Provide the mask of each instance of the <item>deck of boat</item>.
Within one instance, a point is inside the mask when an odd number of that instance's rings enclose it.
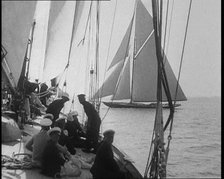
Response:
[[[26,124],[24,127],[23,134],[24,134],[22,137],[20,141],[11,142],[7,143],[2,143],[2,155],[6,155],[12,157],[13,153],[17,154],[20,153],[32,153],[25,148],[25,143],[35,134],[39,132],[40,128],[39,126]],[[45,176],[40,173],[40,169],[28,169],[24,170],[16,169],[7,169],[3,167],[2,168],[2,178],[7,179],[49,179],[50,177]],[[88,179],[92,178],[92,176],[89,170],[90,169],[82,169],[82,174],[78,177],[63,177],[67,179],[73,178],[80,179]],[[94,155],[95,154],[89,153],[84,153],[80,150],[82,149],[77,149],[77,154],[84,158],[93,157]]]

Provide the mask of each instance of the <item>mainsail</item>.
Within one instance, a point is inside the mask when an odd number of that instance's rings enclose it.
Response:
[[[45,52],[47,35],[48,23],[49,17],[49,13],[51,2],[52,1],[38,1],[37,4],[35,13],[34,18],[35,23],[35,28],[33,36],[32,48],[30,60],[29,65],[29,75],[28,77],[29,81],[34,82],[35,80],[42,81],[42,78],[43,68],[45,57]]]
[[[14,79],[15,84],[17,84],[19,79],[22,67],[26,49],[25,48],[28,42],[28,39],[30,31],[32,25],[32,21],[34,14],[36,5],[36,1],[2,1],[2,44],[6,50],[7,52],[7,56],[5,57],[9,68],[12,73]]]
[[[152,17],[147,10],[141,1],[138,1],[136,6],[135,13],[135,24],[133,23],[135,30],[131,31],[132,20],[116,54],[109,67],[109,71],[116,63],[126,60],[126,55],[131,53],[126,53],[130,46],[132,41],[127,39],[132,37],[129,33],[134,32],[134,41],[133,56],[129,55],[133,61],[133,68],[130,67],[120,68],[120,71],[114,70],[102,86],[97,93],[99,93],[101,97],[112,96],[112,100],[131,99],[131,102],[154,102],[158,99],[156,98],[157,86],[157,61],[155,43],[154,31]],[[186,97],[183,92],[179,85],[171,67],[166,57],[164,58],[165,69],[167,76],[172,98],[178,101],[186,100]],[[113,92],[110,87],[111,83],[108,80],[113,79],[113,83],[116,87]],[[164,89],[162,89],[162,101],[167,101],[167,98],[165,94]],[[117,78],[116,86],[114,83],[116,73],[119,73],[120,78]],[[176,99],[175,96],[175,89],[178,84],[178,89]],[[126,81],[121,79],[126,78]],[[131,84],[128,84],[129,80]],[[108,93],[107,89],[110,89]],[[129,72],[130,68],[132,70]]]
[[[76,2],[74,1],[66,1],[64,5],[60,11],[57,17],[53,23],[49,28],[48,36],[48,40],[46,53],[44,67],[43,78],[46,82],[54,78],[63,72],[64,68],[65,68],[68,61],[69,56],[70,40],[72,36],[72,30],[75,11]],[[51,22],[52,18],[51,14],[55,15],[54,11],[50,11],[50,17],[49,19]],[[59,3],[56,1],[52,3]]]

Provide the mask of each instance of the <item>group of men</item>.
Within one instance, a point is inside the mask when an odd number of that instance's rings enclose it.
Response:
[[[74,111],[68,114],[66,118],[62,117],[59,117],[60,112],[64,106],[67,101],[69,101],[69,97],[67,93],[63,93],[62,98],[54,101],[49,105],[46,111],[47,114],[44,117],[40,122],[41,128],[40,132],[32,137],[32,138],[26,145],[27,149],[33,152],[33,165],[42,168],[42,173],[49,176],[54,177],[60,176],[60,171],[66,160],[70,160],[71,156],[76,154],[75,147],[84,148],[82,152],[91,152],[96,154],[95,162],[90,170],[94,178],[106,178],[110,177],[117,178],[122,178],[124,177],[123,173],[119,170],[119,167],[114,159],[112,149],[112,144],[114,135],[114,131],[110,130],[103,133],[104,137],[103,141],[98,142],[99,137],[99,133],[101,122],[100,116],[92,104],[86,101],[84,94],[78,95],[79,102],[83,105],[84,110],[88,119],[87,121],[86,132],[84,132],[78,121],[78,113]]]

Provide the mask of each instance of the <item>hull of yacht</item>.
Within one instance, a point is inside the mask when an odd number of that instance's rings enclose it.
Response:
[[[137,103],[121,102],[102,102],[107,106],[113,108],[156,108],[157,104],[155,103],[148,103],[150,104],[142,103]],[[169,108],[169,107],[168,103],[164,103],[166,104],[163,104],[163,108]],[[181,106],[181,104],[175,104],[174,108],[175,106],[175,108]]]

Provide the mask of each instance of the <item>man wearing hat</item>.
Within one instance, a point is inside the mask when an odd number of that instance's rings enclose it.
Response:
[[[68,132],[68,135],[69,139],[74,147],[82,148],[85,147],[85,140],[80,137],[84,137],[84,133],[82,127],[81,128],[77,115],[78,117],[78,113],[77,111],[73,111],[69,113],[67,119],[67,123],[65,125],[65,130],[69,131]]]
[[[85,96],[84,94],[79,94],[81,95],[78,95],[79,102],[83,105],[84,110],[88,118],[87,122],[86,139],[86,150],[82,150],[85,152],[92,152],[90,151],[96,152],[96,150],[98,143],[99,133],[101,121],[100,117],[94,106],[90,103],[86,101]],[[90,149],[94,148],[93,149],[93,150]]]
[[[103,133],[104,137],[102,142],[101,142],[97,151],[94,163],[90,171],[92,173],[93,177],[93,179],[98,178],[125,178],[125,176],[124,174],[120,169],[114,158],[113,152],[112,149],[112,145],[114,138],[115,131],[113,130],[108,130]]]
[[[42,169],[42,174],[52,177],[60,177],[61,166],[63,166],[65,162],[65,158],[62,155],[62,154],[58,148],[58,141],[61,134],[61,129],[58,127],[54,127],[47,132],[50,138],[43,152]]]
[[[40,167],[41,165],[41,163],[43,151],[46,145],[48,140],[49,140],[49,135],[48,137],[47,132],[50,128],[50,124],[51,126],[52,122],[51,120],[47,118],[42,118],[40,122],[41,129],[39,133],[35,135],[29,140],[25,146],[28,150],[33,152],[32,155],[32,162],[34,166]]]
[[[73,155],[75,155],[76,151],[74,148],[74,146],[68,135],[68,132],[66,128],[65,130],[66,121],[66,117],[59,117],[55,122],[55,127],[59,127],[61,129],[61,133],[58,143],[62,146],[66,146],[69,152]]]
[[[49,113],[53,115],[54,117],[52,121],[52,126],[50,127],[54,127],[55,120],[59,118],[59,115],[61,110],[64,106],[64,105],[68,100],[69,102],[69,97],[68,93],[63,93],[62,98],[63,99],[58,99],[52,102],[48,107],[46,111],[46,113]]]

